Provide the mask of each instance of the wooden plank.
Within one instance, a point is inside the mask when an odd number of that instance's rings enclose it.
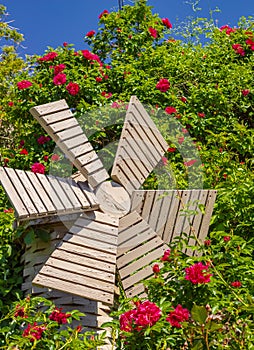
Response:
[[[32,199],[34,205],[37,211],[37,214],[40,215],[47,214],[47,209],[44,205],[44,204],[41,200],[41,199],[38,195],[32,183],[27,175],[27,174],[25,171],[16,169],[15,171],[18,176],[19,180],[21,181],[23,186],[25,187],[26,191],[31,199]]]
[[[132,274],[133,272],[138,270],[142,268],[147,265],[150,265],[151,268],[151,263],[155,260],[159,259],[163,254],[163,252],[167,249],[163,246],[159,246],[158,248],[147,252],[143,249],[143,253],[145,252],[146,254],[133,261],[123,268],[119,269],[119,273],[122,279]],[[163,243],[158,241],[159,245]],[[157,247],[152,247],[155,248]]]
[[[122,284],[124,289],[125,290],[132,286],[133,286],[137,283],[141,282],[143,280],[147,279],[153,275],[152,267],[151,266],[147,266],[141,270],[122,280]]]
[[[27,171],[26,173],[28,177],[32,183],[41,199],[41,200],[44,204],[47,210],[47,213],[51,214],[56,213],[56,209],[48,194],[43,187],[40,182],[38,177],[33,172],[29,172]],[[43,177],[43,174],[40,175]]]
[[[43,116],[39,119],[45,123],[45,125],[49,125],[56,122],[62,121],[69,118],[73,117],[73,115],[70,109],[67,107],[68,109],[63,110]]]
[[[56,177],[56,179],[58,182],[60,186],[64,191],[65,193],[65,197],[66,195],[68,199],[71,203],[72,207],[73,210],[77,209],[81,209],[81,204],[77,197],[76,196],[74,192],[67,179],[62,178],[58,177]],[[61,198],[63,199],[62,196]]]
[[[29,213],[25,205],[19,195],[14,186],[7,175],[6,168],[0,167],[0,180],[3,187],[10,201],[14,208],[18,218],[21,219],[27,218],[29,215]]]
[[[132,192],[131,199],[131,206],[130,211],[135,211],[140,215],[141,215],[141,211],[143,206],[143,202],[145,194],[145,191],[140,190],[136,190]]]
[[[34,284],[41,285],[43,282],[43,285],[47,285],[48,288],[58,289],[60,290],[64,289],[65,292],[73,294],[74,293],[83,297],[98,301],[102,301],[106,303],[111,304],[113,303],[113,294],[97,289],[88,287],[85,285],[81,285],[77,283],[73,283],[72,280],[68,281],[64,280],[60,280],[56,282],[56,278],[49,276],[45,276],[37,275],[33,282]]]
[[[36,175],[40,182],[40,183],[44,189],[48,196],[54,204],[55,207],[57,211],[64,211],[65,209],[64,205],[62,203],[59,198],[57,192],[56,194],[56,190],[49,180],[49,177],[42,174],[38,174],[38,172]]]
[[[64,261],[62,258],[57,260],[54,254],[47,261],[45,265],[43,266],[42,270],[45,275],[48,271],[46,273],[45,267],[52,267],[54,271],[55,269],[59,270],[59,276],[64,276],[66,272],[72,273],[76,275],[81,275],[86,278],[86,284],[92,286],[96,287],[100,282],[100,289],[110,291],[112,290],[112,284],[115,280],[114,274],[111,274],[106,271],[98,270],[96,265],[91,268],[80,264],[80,262],[75,263],[68,261]],[[79,282],[79,276],[78,279]]]
[[[106,169],[103,168],[90,175],[88,173],[87,179],[89,183],[92,187],[96,187],[109,178],[109,176],[106,170]],[[84,166],[81,168],[84,169]]]
[[[176,237],[178,237],[182,235],[183,227],[185,220],[185,216],[184,212],[182,212],[186,207],[186,205],[188,202],[190,198],[191,192],[189,191],[183,190],[181,194],[181,198],[179,200],[179,210],[178,210],[174,226],[173,232],[171,236],[171,241]]]
[[[71,210],[73,209],[73,205],[72,204],[66,195],[62,187],[54,176],[48,175],[47,178],[51,185],[54,189],[58,195],[66,211],[67,210]]]
[[[217,191],[213,190],[210,190],[207,198],[206,205],[205,214],[202,221],[198,236],[199,239],[203,242],[207,235],[208,234],[209,226],[213,210],[215,201],[216,199]]]
[[[130,102],[121,136],[111,175],[114,181],[121,183],[126,188],[133,178],[128,175],[128,170],[125,165],[128,165],[128,167],[139,181],[134,185],[137,190],[147,177],[151,171],[158,164],[168,147],[166,142],[153,122],[150,118],[145,109],[141,108],[141,104],[136,97],[132,97]],[[126,154],[132,154],[137,154],[137,158],[132,159],[126,158]],[[121,179],[121,172],[126,173]],[[150,169],[145,172],[145,168]],[[121,169],[124,165],[125,169]]]
[[[95,205],[93,205],[89,202],[88,197],[89,196],[91,192],[83,191],[82,191],[78,185],[73,179],[69,178],[66,179],[66,180],[71,187],[76,196],[80,203],[81,208],[86,209],[90,208],[92,207],[96,209],[98,207],[98,203],[95,202]],[[95,197],[93,194],[93,199],[95,199]]]
[[[67,241],[71,243],[80,245],[91,248],[110,253],[113,255],[116,250],[116,245],[111,244],[104,242],[98,241],[94,239],[90,239],[86,237],[82,237],[68,233],[63,239],[63,241]]]
[[[78,125],[69,129],[61,131],[56,134],[55,133],[56,141],[61,142],[62,142],[70,138],[73,138],[81,135],[82,134],[84,135],[82,128]]]
[[[72,254],[72,251],[69,251],[69,246],[62,246],[62,249],[56,249],[54,252],[54,258],[59,259],[60,259],[89,267],[95,267],[95,258],[87,257],[83,255],[77,254]],[[115,272],[115,265],[108,262],[100,261],[101,260],[96,260],[96,269],[109,272],[109,273],[114,274]],[[65,247],[66,251],[63,250]]]
[[[80,157],[92,151],[94,152],[92,145],[90,143],[86,143],[80,146],[74,147],[76,148],[71,149],[71,151],[68,151],[68,153],[73,160],[74,158],[77,163],[77,165],[82,166],[84,163],[81,161],[76,160],[76,158]],[[59,144],[62,146],[63,144],[64,143]]]
[[[58,101],[48,103],[38,106],[34,107],[30,109],[30,113],[36,118],[36,117],[40,117],[44,115],[50,114],[55,112],[64,110],[65,109],[69,109],[69,108],[65,100],[63,99]]]
[[[61,250],[66,251],[75,255],[78,255],[82,257],[87,258],[93,259],[107,263],[111,263],[113,264],[115,263],[115,259],[111,252],[110,253],[102,251],[103,250],[97,251],[92,248],[93,247],[88,247],[81,245],[74,244],[71,242],[67,241],[65,242],[60,242],[57,247],[58,250]]]
[[[30,215],[36,216],[38,213],[38,212],[35,206],[26,190],[16,173],[14,169],[10,168],[8,168],[8,174],[9,178],[15,187],[16,192],[20,194],[19,195],[22,199],[23,203],[24,203],[26,208]]]
[[[82,190],[84,194],[87,198],[89,202],[91,207],[93,208],[97,208],[99,207],[98,202],[92,190],[89,186],[87,182],[79,181],[77,183],[78,187]]]
[[[69,138],[66,140],[60,141],[58,144],[61,149],[60,144],[60,143],[64,144],[64,148],[65,147],[69,150],[78,146],[83,145],[88,142],[88,140],[86,136],[82,133],[77,136],[72,136],[74,137]],[[64,128],[68,130],[68,131],[73,130],[68,127]],[[82,131],[82,130],[79,125],[80,131]]]
[[[167,143],[159,131],[157,127],[148,114],[144,107],[137,98],[136,96],[132,96],[131,100],[132,106],[136,109],[138,113],[139,119],[140,124],[142,125],[141,117],[146,125],[149,127],[149,131],[153,133],[154,137],[160,145],[161,147],[161,152],[166,152],[168,148],[168,144]],[[134,115],[137,116],[136,112]]]
[[[172,234],[173,234],[174,226],[177,214],[180,204],[178,196],[181,195],[181,191],[173,191],[172,195],[172,199],[170,209],[168,213],[168,217],[164,230],[162,234],[162,238],[165,243],[167,243],[171,242]]]
[[[151,240],[139,246],[132,250],[130,250],[126,252],[125,251],[121,252],[120,246],[118,249],[117,256],[117,265],[119,269],[120,269],[127,265],[131,262],[137,259],[145,252],[143,251],[150,251],[156,247],[162,245],[164,251],[165,246],[163,241],[162,241],[160,237],[156,236],[154,236]]]
[[[78,124],[77,120],[73,117],[74,118],[67,119],[63,121],[62,121],[52,124],[46,128],[50,128],[54,134],[55,134],[59,132],[73,127],[78,125]]]
[[[138,284],[133,286],[126,289],[125,293],[127,298],[131,298],[135,296],[140,295],[142,293],[144,293],[145,289],[143,284],[141,283]]]
[[[90,239],[94,239],[94,241],[100,241],[105,242],[106,240],[107,244],[110,244],[117,245],[117,236],[115,235],[111,235],[103,232],[99,232],[92,229],[91,227],[87,228],[75,226],[72,226],[69,232],[74,234],[76,235],[83,236]]]
[[[145,199],[144,199],[142,211],[141,215],[148,223],[149,221],[149,217],[154,203],[154,199],[156,194],[156,191],[146,191],[145,195]]]

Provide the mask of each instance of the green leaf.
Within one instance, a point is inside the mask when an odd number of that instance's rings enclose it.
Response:
[[[191,311],[191,314],[194,321],[200,324],[204,324],[207,318],[208,314],[206,308],[203,306],[199,306],[195,304],[194,304]]]
[[[24,239],[25,244],[30,245],[35,239],[35,234],[33,229],[31,229],[25,234]]]
[[[41,229],[36,229],[36,235],[44,242],[49,242],[50,238],[50,234],[47,230]]]

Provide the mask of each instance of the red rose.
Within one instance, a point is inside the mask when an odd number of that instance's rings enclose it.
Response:
[[[242,94],[243,96],[247,96],[250,92],[251,91],[247,89],[243,89],[245,90],[242,90]]]
[[[22,149],[19,153],[22,155],[28,155],[28,151],[26,149]]]
[[[168,106],[167,108],[166,106],[165,112],[168,114],[172,114],[177,113],[177,112],[176,108],[172,107],[173,106]]]
[[[158,264],[156,264],[153,266],[153,270],[154,274],[158,274],[160,272],[160,268]]]
[[[245,54],[245,52],[243,48],[240,44],[233,44],[232,47],[234,49],[235,53],[240,54],[238,55],[244,56]]]
[[[184,136],[182,136],[178,138],[178,143],[181,145],[184,141]]]
[[[231,237],[229,236],[224,236],[223,238],[224,242],[227,242],[231,240]]]
[[[93,30],[92,30],[86,33],[88,34],[84,35],[88,37],[93,37],[94,36],[96,32]]]
[[[172,327],[181,328],[181,326],[180,322],[187,321],[190,316],[188,309],[182,307],[182,305],[178,304],[174,311],[170,312],[167,318],[166,319],[171,325]]]
[[[200,118],[204,118],[205,117],[205,113],[203,113],[199,112],[198,115]]]
[[[49,136],[45,136],[41,135],[38,139],[37,137],[37,143],[41,145],[42,145],[48,142],[48,140],[49,142],[51,138]]]
[[[37,162],[35,163],[31,166],[31,170],[33,173],[37,173],[44,174],[45,172],[45,166],[42,164]]]
[[[239,281],[235,281],[231,283],[231,287],[232,286],[236,288],[238,288],[242,286],[242,283]]]
[[[160,79],[156,86],[156,88],[162,92],[167,92],[170,87],[170,81],[169,83],[168,79],[163,78],[161,79]]]
[[[66,75],[63,73],[58,73],[60,74],[55,75],[53,79],[53,81],[54,85],[62,85],[66,83]]]
[[[62,72],[66,67],[64,64],[58,64],[60,65],[55,65],[57,66],[51,68],[54,68],[54,75],[56,75]]]
[[[108,15],[109,13],[109,11],[108,10],[104,10],[98,17],[100,20],[104,15]]]
[[[60,160],[60,156],[57,154],[53,154],[51,158],[52,161],[56,162]]]
[[[49,52],[49,53],[38,59],[38,61],[47,61],[45,62],[49,61],[53,61],[58,55],[56,52]]]
[[[209,273],[209,267],[208,265],[204,265],[200,262],[198,263],[196,263],[188,268],[185,269],[186,273],[185,279],[188,280],[194,284],[202,284],[209,283],[210,281],[210,277],[213,275]]]
[[[112,93],[111,92],[107,93],[108,92],[104,91],[100,94],[104,97],[107,98],[107,99],[112,97]]]
[[[171,147],[167,149],[167,152],[174,153],[176,150],[176,148],[172,147]]]
[[[77,95],[80,89],[79,85],[76,83],[70,82],[66,87],[66,88],[70,95]]]
[[[58,73],[60,74],[55,75],[53,79],[53,81],[54,85],[62,85],[66,83],[66,75],[63,73]]]
[[[166,166],[168,162],[168,159],[166,157],[162,157],[161,159],[164,166]]]
[[[18,89],[20,90],[28,88],[32,86],[32,82],[31,82],[27,80],[23,80],[17,83],[17,85]]]
[[[102,77],[96,77],[96,82],[101,82],[103,80]]]
[[[148,30],[151,36],[156,39],[158,35],[157,32],[157,30],[151,27],[149,27]]]
[[[168,18],[162,18],[162,23],[169,29],[173,28],[172,27],[172,24],[170,22]]]
[[[67,318],[71,317],[71,314],[67,314],[62,312],[62,308],[57,308],[49,315],[49,319],[55,321],[59,323],[57,324],[66,324],[67,322]]]
[[[64,47],[67,47],[68,45],[67,41],[66,43],[65,41],[63,44]]]
[[[162,257],[159,259],[162,261],[169,261],[170,260],[169,257],[171,253],[170,249],[167,249],[164,253]]]
[[[7,103],[9,104],[8,105],[11,107],[15,104],[13,103],[15,102],[11,101]]]

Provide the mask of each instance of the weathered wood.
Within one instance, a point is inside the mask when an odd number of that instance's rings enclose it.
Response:
[[[118,219],[96,211],[92,213],[83,214],[65,235],[59,244],[34,279],[33,283],[39,285],[60,290],[64,292],[75,294],[87,298],[112,304],[114,295],[115,268],[117,248],[118,224]],[[105,269],[110,264],[110,268]]]
[[[15,188],[4,169],[6,168],[0,167],[0,181],[6,192],[8,196],[11,203],[15,209],[17,215],[20,220],[29,216],[29,213],[26,207]]]
[[[139,101],[135,96],[132,96],[126,115],[124,125],[119,143],[117,152],[111,174],[113,180],[122,184],[130,194],[133,189],[138,189],[142,184],[152,170],[157,166],[168,147],[168,145],[151,119]],[[131,154],[131,157],[126,157],[126,155]]]
[[[30,110],[31,114],[35,117],[45,130],[56,143],[59,148],[64,152],[69,159],[85,177],[89,182],[91,186],[95,187],[110,177],[107,172],[103,167],[102,163],[93,149],[78,123],[76,119],[70,111],[67,104],[63,99],[57,103],[55,102],[35,107]],[[96,160],[92,165],[87,163]]]
[[[17,217],[20,220],[35,219],[39,217],[43,217],[46,218],[51,215],[57,215],[73,213],[80,213],[86,210],[97,209],[99,205],[93,192],[85,185],[81,189],[80,186],[71,179],[64,179],[57,177],[40,174],[35,174],[29,171],[17,170],[10,168],[0,168],[0,178],[3,186],[15,209]]]
[[[133,212],[120,219],[118,244],[117,263],[119,273],[126,295],[129,295],[130,289],[133,297],[134,296],[133,287],[135,284],[139,284],[142,280],[148,278],[154,274],[150,265],[153,260],[159,259],[163,254],[167,247],[162,240],[140,216],[135,212]],[[140,290],[139,287],[136,291]],[[141,289],[143,293],[143,288],[141,288]]]
[[[131,210],[135,209],[157,234],[162,238],[165,243],[169,243],[183,232],[189,236],[194,228],[197,236],[203,241],[208,231],[210,221],[216,196],[216,191],[212,190],[166,190],[154,191],[150,190],[146,191],[138,190],[133,192],[134,201]],[[188,210],[197,211],[187,217],[183,210]],[[204,215],[199,208],[199,204],[203,204],[206,209]],[[190,243],[194,243],[193,239],[188,242]]]

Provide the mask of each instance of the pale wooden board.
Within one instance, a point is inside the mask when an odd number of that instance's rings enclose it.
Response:
[[[162,240],[141,217],[137,212],[132,212],[120,220],[117,260],[117,265],[122,284],[126,294],[128,295],[130,289],[132,293],[134,297],[133,290],[134,285],[140,284],[143,279],[146,279],[153,275],[151,264],[152,261],[160,258],[167,247]]]
[[[116,218],[100,212],[95,211],[92,213],[86,213],[81,216],[52,253],[33,281],[34,284],[56,289],[69,293],[94,300],[101,301],[111,304],[113,303],[114,292],[115,270],[117,248],[118,226],[119,222]]]
[[[0,168],[0,178],[5,190],[11,201],[15,209],[17,217],[20,220],[46,218],[53,215],[75,213],[80,213],[86,210],[97,209],[99,205],[94,194],[85,184],[82,189],[78,185],[73,179],[64,179],[57,177],[40,174],[35,174],[29,171],[17,170],[10,168]]]
[[[209,190],[209,195],[208,193],[207,200],[205,206],[206,207],[205,211],[205,215],[203,216],[201,226],[199,230],[198,235],[199,240],[204,241],[208,233],[209,225],[211,218],[214,206],[215,201],[216,199],[217,191],[213,190]]]
[[[39,213],[38,212],[31,198],[27,192],[25,187],[22,183],[14,169],[10,168],[4,170],[8,173],[8,176],[12,183],[15,188],[15,190],[19,195],[23,202],[29,214],[29,216],[35,216]],[[15,204],[14,202],[14,206],[15,208]]]
[[[126,115],[125,121],[112,170],[111,176],[113,180],[122,184],[130,194],[132,190],[131,186],[134,186],[134,189],[138,189],[148,176],[152,169],[154,169],[161,160],[168,147],[168,145],[151,119],[139,101],[135,96],[132,95]]]
[[[146,191],[138,190],[132,193],[133,202],[131,210],[136,210],[157,234],[162,238],[165,243],[169,243],[176,237],[181,236],[182,232],[183,232],[190,236],[193,229],[194,229],[198,237],[200,236],[204,240],[209,228],[209,224],[216,196],[216,191],[210,190],[150,190]],[[184,207],[188,210],[195,210],[197,213],[190,215],[188,219],[182,211]],[[199,204],[203,204],[206,208],[205,214],[202,214],[198,206]],[[188,243],[192,244],[197,243],[194,239],[190,239]]]
[[[103,164],[90,144],[86,136],[83,132],[76,119],[70,111],[67,103],[63,100],[51,103],[35,107],[30,110],[31,114],[35,117],[45,130],[69,159],[85,177],[89,182],[92,187],[96,187],[110,177],[107,172],[103,167]],[[87,163],[93,160],[97,160],[92,165]]]
[[[30,109],[30,113],[36,118],[37,117],[45,116],[45,115],[53,113],[67,109],[69,109],[69,108],[65,100],[63,99],[58,101],[52,102],[38,106],[34,107]]]
[[[6,168],[0,167],[0,181],[11,203],[15,209],[16,215],[19,219],[24,219],[28,217],[29,213],[19,194],[20,193],[16,191],[15,187],[12,183],[7,174],[5,171]]]

